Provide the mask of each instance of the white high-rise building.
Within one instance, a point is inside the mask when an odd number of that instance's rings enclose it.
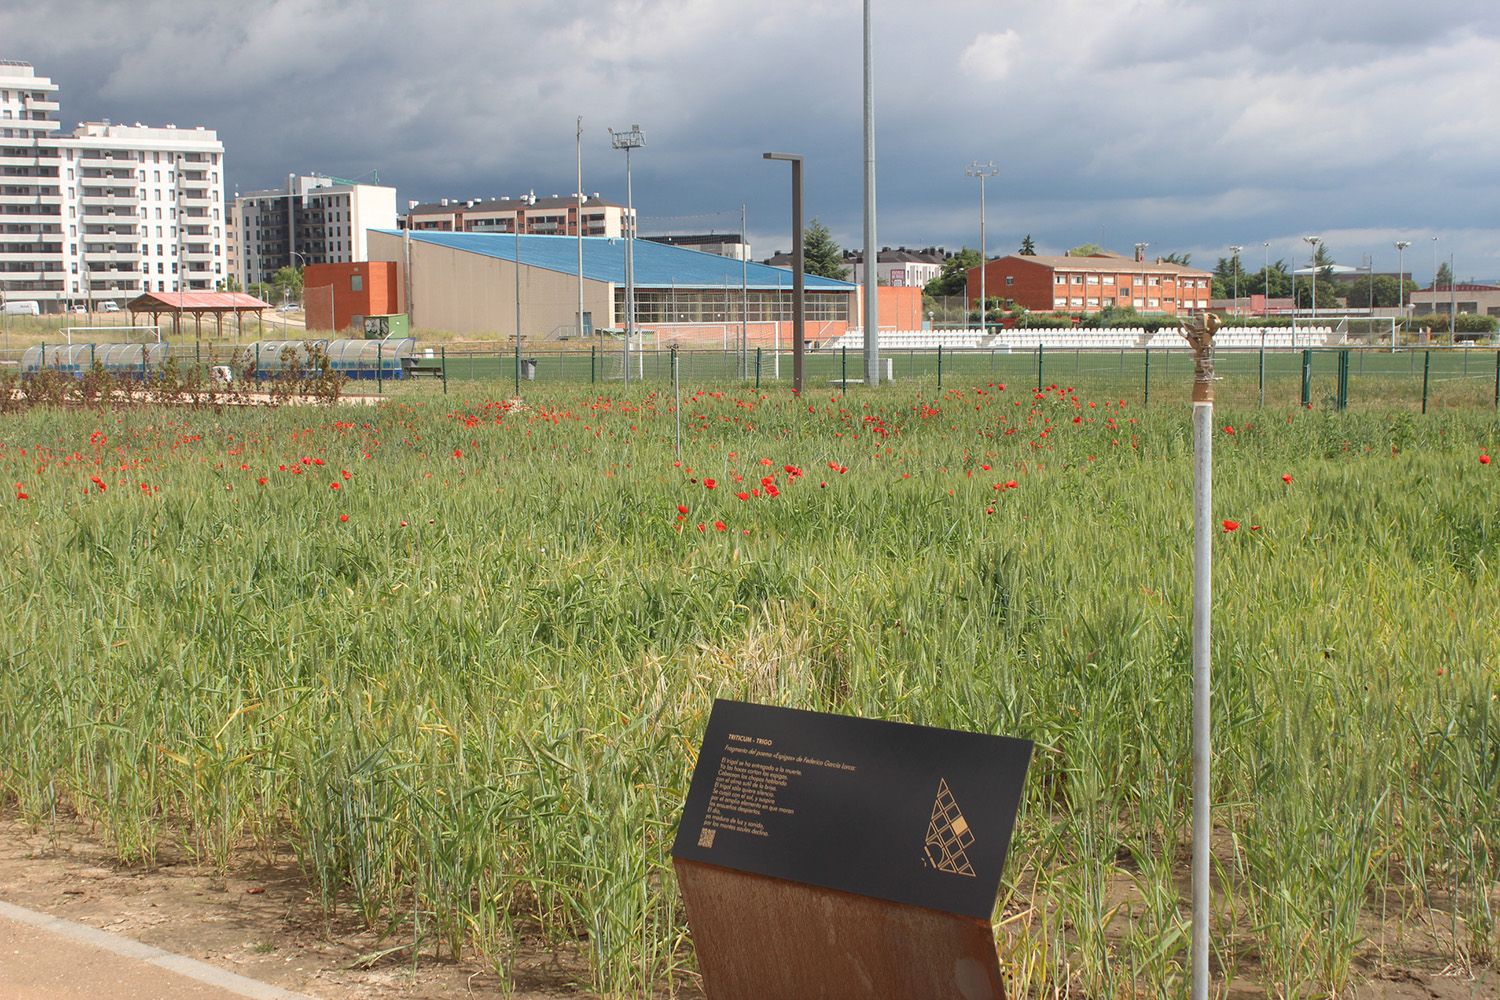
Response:
[[[59,135],[57,85],[25,63],[0,61],[0,290],[8,301],[35,300],[44,312],[131,298],[143,291],[212,290],[226,277],[226,221],[223,217],[223,145],[212,130],[83,122],[69,135]]]
[[[277,270],[285,266],[304,267],[310,264],[368,261],[367,233],[371,229],[395,229],[397,222],[395,187],[359,183],[323,175],[300,176],[289,173],[285,188],[235,195],[231,207],[236,244],[236,270],[242,287],[271,280]]]

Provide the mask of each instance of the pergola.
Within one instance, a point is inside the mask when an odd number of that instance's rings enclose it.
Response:
[[[272,308],[271,304],[245,293],[231,292],[145,292],[126,305],[134,325],[137,314],[150,314],[152,325],[159,326],[161,315],[171,316],[174,336],[180,334],[183,315],[191,315],[194,321],[195,337],[201,340],[201,325],[204,314],[214,316],[216,335],[222,340],[224,316],[229,315],[235,319],[236,330],[241,330],[243,314],[254,313],[259,322],[263,322],[262,311]]]

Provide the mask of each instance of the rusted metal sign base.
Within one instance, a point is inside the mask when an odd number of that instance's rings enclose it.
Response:
[[[989,922],[690,861],[673,861],[684,900],[707,997],[716,1000],[1004,1000],[1005,994]]]

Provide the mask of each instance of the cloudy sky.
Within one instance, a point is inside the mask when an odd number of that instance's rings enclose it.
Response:
[[[978,246],[978,182],[963,175],[970,160],[994,160],[1001,173],[986,185],[990,253],[1012,251],[1027,232],[1045,253],[1092,241],[1125,253],[1138,240],[1209,266],[1231,244],[1245,245],[1246,267],[1304,252],[1301,235],[1321,234],[1340,262],[1395,271],[1394,239],[1412,240],[1405,264],[1424,282],[1433,272],[1432,237],[1461,280],[1500,278],[1500,0],[922,0],[874,0],[880,244]],[[226,143],[230,185],[244,191],[274,185],[290,171],[359,177],[374,169],[407,200],[573,191],[575,119],[583,115],[584,189],[624,200],[623,155],[610,149],[607,128],[641,124],[648,146],[635,154],[635,199],[644,232],[736,230],[742,201],[758,256],[788,247],[788,169],[759,155],[773,148],[807,155],[808,213],[822,218],[845,246],[858,246],[862,230],[861,2],[856,0],[245,0],[55,0],[0,5],[0,58],[29,60],[62,86],[63,121],[106,119],[214,127]]]

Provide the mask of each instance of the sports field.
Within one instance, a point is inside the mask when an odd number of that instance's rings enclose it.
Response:
[[[693,962],[667,853],[711,699],[722,696],[1028,737],[1038,746],[997,914],[999,953],[1021,996],[1183,996],[1186,965],[1191,461],[1184,364],[1146,405],[1122,376],[1052,368],[1043,391],[1021,358],[1014,373],[961,369],[879,390],[685,389],[680,460],[666,385],[536,385],[515,401],[505,383],[402,384],[377,408],[34,410],[0,417],[0,531],[8,609],[0,640],[0,802],[42,825],[61,810],[82,814],[127,862],[179,841],[215,863],[270,844],[291,844],[317,896],[431,955],[478,954],[504,973],[521,927],[588,944],[596,990],[624,995],[667,990]],[[1500,423],[1477,376],[1471,404],[1417,413],[1407,397],[1331,411],[1321,390],[1311,410],[1281,391],[1257,409],[1252,376],[1228,366],[1215,449],[1216,978],[1270,996],[1330,996],[1395,968],[1492,978],[1500,900],[1500,470]]]

